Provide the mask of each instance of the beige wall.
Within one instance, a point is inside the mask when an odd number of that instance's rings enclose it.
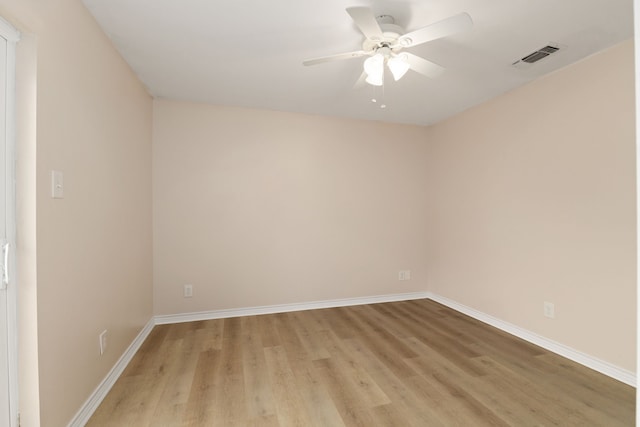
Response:
[[[430,128],[420,128],[158,100],[154,101],[154,313],[167,314],[429,290],[634,372],[635,361],[635,196],[633,58],[630,41]],[[543,301],[555,303],[556,319],[543,317]],[[414,277],[411,282],[397,282],[398,269],[411,269]],[[194,284],[194,298],[182,298],[182,284]]]
[[[432,232],[428,262],[429,289],[436,293],[627,369],[635,372],[636,308],[635,221],[634,80],[633,45],[629,41],[464,113],[433,127],[429,188],[434,208],[430,221]],[[555,303],[556,316],[554,320],[543,317],[543,301]]]
[[[153,182],[154,192],[154,309],[156,314],[166,314],[390,294],[425,290],[426,224],[425,162],[426,158],[425,128],[295,114],[155,100],[154,107]],[[412,281],[398,281],[397,272],[402,269],[412,270]],[[194,298],[182,297],[182,284],[194,284]]]
[[[26,219],[20,232],[29,240],[35,226],[36,253],[27,262],[36,262],[36,272],[22,265],[30,274],[25,279],[31,292],[20,304],[37,303],[37,333],[39,406],[41,426],[61,426],[67,424],[152,315],[151,216],[151,99],[94,21],[79,0],[1,0],[0,14],[29,36],[37,50],[37,58],[31,66],[36,76],[36,122],[22,123],[19,132],[36,135],[36,152],[18,159],[18,166],[27,176],[34,172],[35,184],[23,183],[17,196],[27,201],[21,205],[31,210],[36,203],[35,223]],[[50,199],[50,173],[52,169],[64,171],[65,199]],[[109,349],[103,356],[99,356],[98,335],[104,328],[109,330]],[[37,426],[37,415],[22,407],[23,426]],[[36,347],[29,336],[20,336],[30,349]],[[18,93],[19,102],[29,94]]]
[[[157,100],[153,102],[153,157],[151,153],[151,100],[78,0],[0,0],[0,14],[30,36],[17,101],[38,119],[22,121],[18,136],[27,141],[19,155],[21,227],[23,288],[21,297],[21,350],[38,352],[27,359],[31,370],[21,372],[22,393],[37,393],[22,402],[23,426],[38,426],[37,405],[43,426],[65,426],[153,313],[167,314],[429,290],[628,369],[635,370],[635,215],[632,46],[626,43],[435,126],[425,128]],[[49,198],[51,168],[65,172],[66,198],[58,201]],[[99,357],[96,336],[105,328],[110,330],[109,352]],[[556,303],[557,319],[542,317],[542,301]],[[151,197],[153,193],[153,296],[151,284]],[[412,281],[397,281],[399,269],[412,269]],[[194,284],[194,298],[181,297],[184,283]],[[23,79],[35,75],[35,88]]]

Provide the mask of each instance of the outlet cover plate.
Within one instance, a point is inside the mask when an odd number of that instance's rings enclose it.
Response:
[[[187,285],[184,285],[183,294],[184,294],[184,298],[191,298],[193,295],[193,285],[189,284],[185,284]]]
[[[555,318],[555,307],[553,303],[549,302],[544,302],[543,311],[545,317],[551,318]]]
[[[400,270],[398,273],[398,280],[403,281],[412,279],[411,278],[411,270]]]

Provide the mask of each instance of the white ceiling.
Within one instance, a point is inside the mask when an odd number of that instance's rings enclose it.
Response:
[[[206,103],[425,125],[432,124],[633,36],[633,0],[457,0],[344,2],[336,0],[229,0],[82,0],[153,96]],[[375,91],[370,85],[355,90],[353,86],[361,74],[364,57],[306,67],[301,64],[306,59],[361,49],[363,37],[344,10],[351,6],[370,6],[376,15],[389,14],[409,32],[461,12],[470,13],[474,27],[469,31],[414,47],[409,51],[446,67],[446,73],[435,79],[429,79],[411,71],[398,82],[386,78],[384,98],[387,108],[381,109],[370,101]],[[550,43],[559,44],[563,49],[526,69],[515,68],[511,63]]]

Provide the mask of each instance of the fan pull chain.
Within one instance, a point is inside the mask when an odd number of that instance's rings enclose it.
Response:
[[[383,84],[379,87],[381,87],[381,94],[380,99],[376,98],[376,94],[377,88],[376,86],[372,86],[373,93],[373,97],[371,98],[371,102],[375,104],[379,104],[379,108],[381,109],[385,109],[387,107],[384,101],[385,99],[385,95],[384,76],[383,79]]]

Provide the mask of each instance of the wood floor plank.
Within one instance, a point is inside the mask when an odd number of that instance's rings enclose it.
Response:
[[[197,329],[194,333],[201,351],[214,350],[220,350],[222,347],[224,319],[216,319],[212,320],[204,321],[201,328]]]
[[[486,354],[504,366],[517,373],[525,379],[527,383],[538,383],[547,390],[547,394],[571,395],[588,406],[598,408],[602,412],[608,413],[612,420],[619,419],[625,419],[629,409],[635,405],[635,394],[630,386],[627,386],[569,360],[548,352],[537,356],[527,358],[518,356],[509,351],[496,351],[489,341],[478,344]]]
[[[124,376],[134,376],[148,373],[149,365],[154,363],[154,361],[160,357],[159,348],[164,342],[167,335],[170,331],[172,325],[160,325],[153,328],[149,335],[139,350],[136,357],[133,358],[122,374]]]
[[[470,331],[453,325],[451,317],[445,316],[440,311],[438,316],[428,318],[428,322],[425,322],[425,317],[419,305],[412,301],[398,303],[399,306],[397,310],[401,316],[402,320],[411,322],[436,334],[450,342],[455,342],[460,344],[462,349],[468,349],[468,345],[476,342],[480,339],[477,335]],[[466,356],[474,356],[471,349],[468,350],[472,352]]]
[[[242,319],[243,332],[242,337],[242,344],[243,348],[242,357],[242,363],[244,376],[247,411],[247,419],[253,422],[270,419],[269,416],[275,416],[276,412],[269,377],[267,372],[265,356],[263,350],[263,345],[260,333],[259,320],[258,316],[251,316]]]
[[[130,425],[130,421],[125,418],[128,411],[127,406],[137,398],[136,396],[144,392],[141,388],[144,384],[142,380],[138,376],[131,375],[120,377],[109,393],[108,398],[104,400],[94,413],[86,425],[87,427],[113,426],[117,426],[116,422],[122,419],[122,425]]]
[[[393,403],[399,410],[407,415],[408,425],[417,427],[424,426],[446,426],[447,424],[437,417],[429,402],[424,402],[410,390],[405,386],[405,380],[410,377],[399,377],[365,345],[356,339],[344,340],[344,345],[348,352],[357,356],[360,362]]]
[[[233,318],[229,318],[223,319],[223,339],[231,340],[238,339],[241,334],[241,327],[242,317],[235,317]]]
[[[368,408],[391,403],[388,397],[380,387],[375,382],[363,365],[362,361],[358,359],[356,354],[345,351],[342,341],[330,331],[322,331],[317,334],[325,347],[332,356],[331,358],[319,360],[317,366],[321,366],[327,369],[332,369],[339,374],[344,389],[350,389],[353,395],[350,399],[359,401],[362,406]]]
[[[199,352],[199,336],[196,332],[187,333],[182,339],[174,340],[173,367],[169,366],[170,371],[167,380],[171,387],[165,387],[162,394],[158,400],[163,404],[158,404],[155,412],[151,420],[151,425],[180,425],[182,421],[182,416],[184,412],[189,396],[196,369]]]
[[[136,365],[123,378],[132,378],[126,393],[128,398],[117,401],[118,411],[111,412],[106,408],[99,407],[89,424],[116,426],[125,424],[132,425],[149,425],[168,379],[174,367],[178,351],[174,341],[166,340],[168,329],[160,329],[148,343],[147,349],[155,353],[146,355],[144,359],[145,365]],[[144,375],[131,375],[131,371],[140,372],[144,369]]]
[[[347,338],[356,337],[361,341],[367,345],[370,350],[380,359],[399,377],[410,377],[416,374],[403,360],[404,348],[398,352],[393,346],[388,344],[382,339],[369,331],[353,318],[348,316],[347,310],[343,308],[339,308],[332,312],[334,316],[340,318],[342,323],[350,325],[353,331]]]
[[[319,342],[316,338],[317,328],[310,317],[299,312],[288,313],[292,325],[311,360],[326,358],[330,357],[328,352]]]
[[[420,402],[427,402],[430,410],[429,417],[435,417],[440,423],[440,425],[451,426],[480,426],[487,425],[486,421],[479,419],[465,407],[464,402],[460,399],[456,399],[452,400],[448,391],[439,386],[437,382],[429,379],[430,377],[417,376],[405,379],[401,385],[407,389],[406,393],[410,393],[414,396],[410,402],[413,406],[415,401]]]
[[[486,406],[483,403],[467,390],[467,383],[456,382],[452,376],[447,373],[435,373],[430,377],[434,379],[447,390],[450,397],[455,399],[457,403],[466,409],[470,414],[469,419],[476,425],[506,426],[510,425],[497,415],[494,408]]]
[[[401,318],[396,322],[403,326],[407,330],[412,332],[412,338],[420,341],[426,346],[438,353],[444,358],[454,363],[460,368],[472,375],[476,376],[480,376],[484,374],[481,366],[473,362],[473,358],[477,357],[481,354],[469,346],[457,342],[447,335],[440,332],[431,326],[419,324],[409,318]]]
[[[279,427],[280,425],[276,415],[269,415],[267,416],[263,416],[256,418],[251,419],[247,421],[246,427]]]
[[[375,407],[371,410],[373,418],[375,419],[377,425],[384,426],[411,426],[411,424],[407,418],[405,413],[396,405],[390,404]]]
[[[373,304],[353,307],[358,308],[361,315],[369,317],[380,323],[384,323],[386,329],[390,331],[394,336],[400,339],[408,338],[412,336],[411,332],[401,326],[398,322],[401,314],[399,313],[391,307],[387,307],[387,304]]]
[[[418,356],[415,352],[402,341],[402,339],[389,332],[386,327],[387,322],[381,322],[379,319],[373,318],[365,313],[360,307],[357,306],[349,309],[343,308],[344,315],[352,321],[354,325],[362,325],[357,327],[359,333],[358,336],[361,340],[365,336],[371,340],[377,342],[376,347],[384,347],[379,344],[384,343],[384,346],[391,348],[402,358],[409,358]]]
[[[214,401],[216,393],[215,380],[216,373],[221,362],[220,354],[220,350],[208,350],[199,353],[193,380],[185,410],[182,425],[190,427],[210,425],[212,423],[213,415],[209,405]]]
[[[348,426],[357,426],[368,427],[376,424],[370,412],[370,407],[363,403],[361,398],[358,394],[357,388],[350,379],[344,376],[342,370],[330,359],[320,359],[313,362],[315,368],[319,373],[324,384],[329,391],[345,425]]]
[[[280,339],[275,325],[276,317],[277,316],[270,314],[259,316],[259,322],[260,336],[262,341],[263,347],[271,347],[275,346],[280,345]]]
[[[314,368],[312,360],[303,366],[299,366],[294,374],[296,378],[296,384],[301,399],[310,418],[316,426],[330,426],[341,427],[345,426],[342,418],[332,398],[327,389],[323,384],[321,372]]]
[[[243,364],[241,317],[232,319],[225,319],[223,345],[220,351],[220,365],[214,377],[215,390],[214,401],[209,404],[214,416],[213,426],[245,425],[247,420],[246,399]]]
[[[635,389],[432,301],[414,300],[389,303],[212,320],[156,326],[89,421],[88,426],[176,427],[193,426],[257,427],[304,426],[332,427],[353,426],[447,427],[452,426],[633,426],[635,418]]]
[[[463,358],[457,357],[451,358],[426,343],[418,338],[413,337],[405,340],[410,345],[411,345],[420,353],[420,357],[405,359],[405,363],[413,368],[413,370],[422,376],[428,377],[443,370],[451,370],[461,375],[478,376],[477,372],[481,371],[483,375],[486,374],[483,365],[478,362],[477,357],[471,358]]]
[[[299,391],[296,386],[295,376],[289,365],[286,352],[283,347],[279,346],[264,348],[267,367],[274,392],[277,415],[278,421],[281,426],[292,426],[301,427],[313,425],[310,418],[305,410]]]
[[[428,381],[413,379],[409,386],[418,393],[445,404],[437,405],[438,411],[443,410],[447,411],[446,419],[459,418],[461,423],[464,418],[467,424],[474,420],[482,419],[477,412],[480,407],[490,408],[492,413],[488,417],[484,417],[486,423],[490,425],[495,424],[494,417],[510,425],[530,425],[531,418],[529,413],[538,409],[545,409],[545,404],[554,403],[547,399],[534,393],[528,395],[525,388],[512,388],[510,383],[501,381],[499,374],[493,375],[488,373],[481,377],[470,376],[453,364],[442,361],[433,356],[433,366],[421,366],[424,371],[424,376]],[[548,416],[548,410],[541,410],[534,419],[546,425],[557,425],[556,420]],[[465,394],[465,399],[458,398],[451,402],[449,395],[461,395],[457,388],[452,389],[449,383],[461,386]],[[446,382],[442,382],[441,378],[447,378]],[[517,406],[522,402],[524,406]]]
[[[484,356],[480,359],[485,365],[490,373],[481,383],[472,384],[469,388],[475,396],[491,405],[496,411],[513,422],[520,421],[529,424],[543,419],[547,425],[560,425],[564,424],[585,426],[594,425],[599,425],[605,420],[600,418],[600,414],[574,400],[570,395],[554,393],[545,386],[534,382],[529,382],[525,388],[521,386],[526,380],[517,373],[501,365],[488,357]],[[518,413],[517,417],[512,414]],[[506,406],[504,402],[510,403]],[[517,407],[517,411],[512,410]]]
[[[339,310],[339,308],[330,308],[326,309],[316,310],[315,314],[316,320],[327,326],[321,329],[330,329],[339,337],[343,339],[352,337],[357,333],[349,322]]]

